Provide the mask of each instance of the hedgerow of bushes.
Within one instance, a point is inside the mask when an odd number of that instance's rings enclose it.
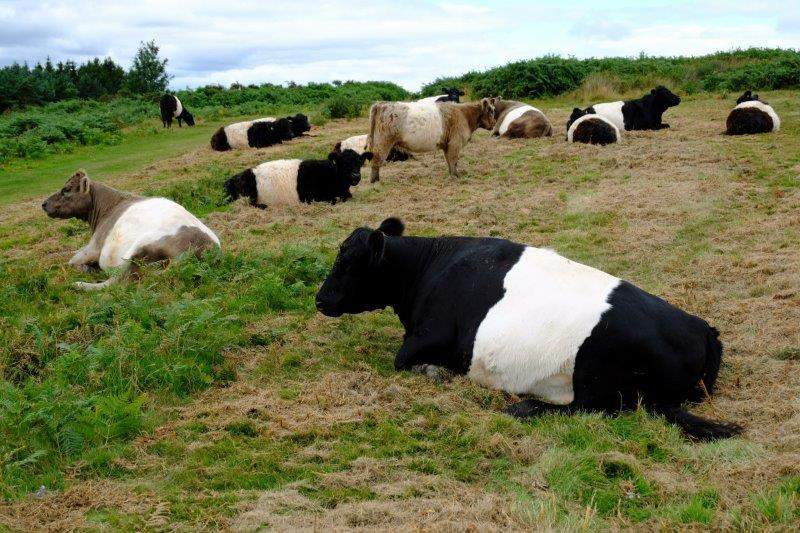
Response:
[[[789,49],[754,49],[724,52],[698,57],[653,57],[642,55],[637,58],[576,59],[551,56],[511,63],[481,72],[470,72],[461,76],[440,78],[422,88],[421,94],[425,96],[438,94],[443,86],[455,86],[467,88],[474,97],[501,95],[507,98],[533,98],[557,95],[577,89],[590,76],[603,75],[615,81],[618,88],[623,91],[639,88],[647,88],[657,82],[669,83],[673,89],[691,94],[700,91],[740,91],[746,89],[770,90],[792,88],[800,88],[800,52]]]

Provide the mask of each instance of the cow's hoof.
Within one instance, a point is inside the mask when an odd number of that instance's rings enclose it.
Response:
[[[537,415],[545,411],[541,402],[531,399],[520,401],[507,407],[505,411],[508,414],[516,418],[529,418]]]
[[[79,272],[86,273],[90,273],[95,271],[99,269],[99,265],[91,263],[86,264],[76,265],[75,267]]]
[[[430,364],[414,365],[411,370],[414,372],[425,375],[437,383],[445,383],[451,381],[453,377],[453,373],[449,370],[443,367]]]

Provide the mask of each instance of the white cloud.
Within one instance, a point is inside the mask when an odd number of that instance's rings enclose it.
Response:
[[[26,0],[0,0],[0,65],[18,61],[40,61],[49,55],[55,60],[74,59],[80,61],[97,55],[110,57],[127,67],[140,41],[156,39],[169,63],[174,88],[211,83],[243,83],[382,79],[395,81],[413,90],[439,76],[452,75],[549,53],[578,56],[635,55],[641,51],[661,55],[695,54],[741,46],[797,46],[788,36],[797,35],[796,13],[786,4],[754,1],[742,7],[715,0],[702,3],[676,3],[669,6],[604,8],[593,3],[586,6],[553,1],[532,3],[515,0],[477,4],[469,0],[442,2],[416,0],[400,3],[387,0],[295,1],[234,0],[97,2],[86,0],[31,3]]]

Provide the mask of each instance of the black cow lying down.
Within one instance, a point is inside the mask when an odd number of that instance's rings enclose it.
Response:
[[[717,331],[706,322],[629,283],[595,269],[563,258],[551,250],[535,248],[497,238],[447,237],[430,238],[402,236],[404,225],[399,219],[387,218],[378,229],[357,228],[342,244],[333,268],[317,294],[316,307],[328,317],[392,307],[405,328],[404,341],[394,361],[398,371],[426,365],[440,366],[468,376],[484,386],[534,397],[510,406],[508,413],[522,418],[549,411],[571,412],[585,410],[613,413],[643,406],[664,416],[692,438],[703,440],[731,437],[741,432],[741,426],[694,416],[683,407],[685,401],[699,401],[713,391],[723,353]]]

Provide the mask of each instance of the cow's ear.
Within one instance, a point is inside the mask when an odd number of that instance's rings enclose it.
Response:
[[[341,140],[339,143],[338,141],[334,147],[333,152],[339,153],[340,151],[341,153],[341,144],[342,146]]]
[[[393,236],[400,236],[403,234],[405,227],[404,223],[399,218],[395,217],[389,217],[382,222],[379,227],[378,230],[382,232],[386,235]]]
[[[82,194],[88,194],[90,189],[91,181],[85,173],[81,172],[80,182],[79,183],[79,192]]]
[[[367,241],[370,259],[369,263],[371,267],[378,266],[383,258],[385,247],[385,237],[383,232],[379,230],[375,230],[370,233]]]
[[[368,152],[364,152],[361,156],[362,161],[372,160],[372,159],[374,155],[372,152],[366,151]]]
[[[575,107],[574,109],[573,107],[573,113],[582,113],[583,111],[579,108]]]

